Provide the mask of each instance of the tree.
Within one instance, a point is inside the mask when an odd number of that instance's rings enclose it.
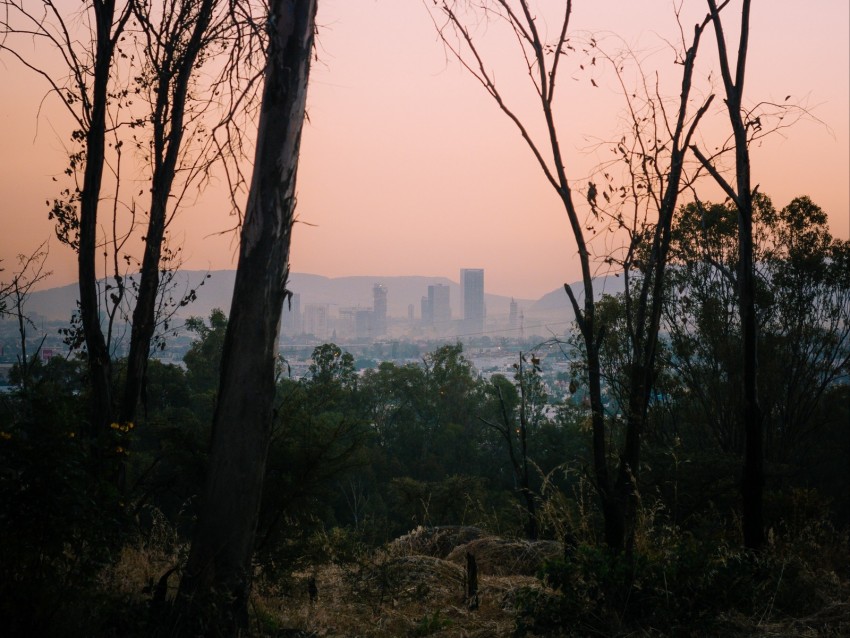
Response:
[[[384,360],[378,367],[365,371],[360,386],[365,396],[375,446],[385,454],[395,453],[395,465],[403,468],[413,476],[420,476],[429,425],[430,403],[426,376],[423,368],[415,364],[398,365]]]
[[[507,448],[514,479],[514,488],[524,502],[526,517],[526,536],[532,540],[538,539],[537,496],[531,486],[531,460],[529,456],[529,436],[541,426],[542,409],[545,404],[546,396],[539,374],[541,369],[539,360],[535,355],[530,356],[531,367],[525,355],[521,351],[518,363],[514,364],[518,406],[512,406],[510,399],[506,399],[504,389],[507,379],[498,375],[491,380],[492,390],[498,399],[498,405],[501,418],[501,423],[481,418],[483,423],[500,434]]]
[[[33,286],[48,277],[51,273],[44,268],[45,262],[48,255],[47,242],[45,241],[31,255],[18,255],[18,270],[13,273],[11,281],[7,283],[0,282],[0,318],[7,314],[13,315],[17,322],[20,341],[20,354],[18,358],[18,366],[21,382],[21,389],[26,393],[29,382],[29,368],[38,355],[38,351],[33,354],[33,362],[30,361],[27,351],[27,328],[34,325],[25,312],[24,307],[27,299]]]
[[[537,15],[527,0],[494,0],[472,5],[480,13],[471,20],[484,19],[504,23],[518,44],[540,111],[544,134],[535,138],[530,120],[525,119],[509,105],[509,97],[501,91],[465,21],[461,3],[447,0],[438,3],[434,22],[445,46],[481,85],[511,122],[516,126],[564,208],[576,246],[582,274],[583,303],[569,285],[565,285],[583,342],[592,420],[594,476],[604,518],[606,543],[615,550],[625,549],[632,534],[641,443],[652,387],[671,223],[680,193],[688,181],[685,175],[685,158],[696,127],[711,102],[711,96],[691,112],[691,83],[701,34],[710,19],[695,25],[692,43],[683,42],[676,59],[682,66],[681,91],[675,112],[669,114],[657,86],[644,78],[642,86],[631,88],[622,78],[622,56],[607,55],[592,36],[582,46],[590,67],[596,65],[597,58],[609,61],[623,89],[631,130],[612,148],[626,167],[627,178],[621,189],[614,189],[608,172],[602,172],[607,185],[601,190],[591,181],[585,191],[589,212],[584,220],[574,198],[575,187],[566,172],[566,158],[555,113],[556,87],[567,56],[578,52],[569,35],[572,1],[564,1],[554,38],[547,39],[538,22],[545,19]],[[604,229],[605,217],[611,230],[624,230],[628,238],[623,256],[605,260],[611,265],[619,262],[627,278],[630,272],[640,273],[639,285],[626,294],[630,360],[626,434],[615,477],[609,468],[599,351],[606,329],[597,316],[591,241]],[[623,203],[612,202],[612,194],[638,212],[628,218]]]
[[[715,0],[707,0],[718,49],[718,56],[725,94],[725,101],[733,134],[735,158],[735,184],[734,188],[716,169],[710,160],[694,145],[693,150],[705,167],[736,206],[738,213],[738,254],[737,277],[738,304],[742,329],[743,405],[742,417],[746,430],[746,441],[741,488],[743,505],[742,518],[744,545],[752,549],[760,549],[765,541],[763,514],[764,469],[763,464],[763,417],[758,397],[757,323],[755,305],[755,280],[753,246],[753,195],[749,149],[750,136],[749,131],[756,128],[757,119],[744,109],[743,94],[749,38],[750,0],[743,0],[737,58],[733,72],[719,10]]]
[[[275,364],[281,313],[286,297],[290,240],[294,218],[296,174],[315,24],[316,0],[273,0],[267,18],[268,46],[253,176],[244,217],[235,285],[224,346],[218,397],[213,421],[210,465],[200,513],[179,592],[180,604],[200,612],[208,631],[234,636],[247,626],[247,607],[252,578],[251,562],[272,423],[275,388]]]
[[[781,463],[798,462],[820,423],[814,418],[825,393],[841,379],[850,354],[850,272],[848,268],[848,242],[831,238],[825,213],[807,197],[798,197],[778,211],[767,196],[758,193],[753,199],[753,220],[756,318],[759,335],[758,354],[760,373],[757,387],[764,414],[765,459]],[[739,415],[743,404],[740,358],[742,332],[738,311],[736,266],[738,262],[737,208],[731,201],[724,204],[695,203],[685,207],[677,217],[674,233],[675,266],[670,283],[665,325],[671,344],[670,364],[695,405],[692,419],[705,428],[716,446],[725,453],[742,455],[746,444],[746,428]]]
[[[253,101],[252,78],[234,79],[235,47],[246,60],[253,52],[242,45],[247,27],[248,3],[230,7],[217,0],[184,0],[140,1],[92,0],[74,14],[54,0],[38,3],[40,10],[21,0],[3,0],[2,49],[46,81],[72,118],[68,167],[64,173],[74,182],[49,204],[59,239],[77,252],[80,295],[78,326],[82,336],[72,335],[68,342],[75,348],[85,344],[92,387],[92,433],[115,421],[130,422],[134,419],[152,341],[167,303],[168,290],[179,249],[172,251],[167,244],[167,227],[191,186],[201,186],[212,164],[239,154],[240,138],[231,136],[238,110]],[[138,227],[136,198],[121,181],[126,158],[149,165],[151,197],[141,259],[136,260],[128,249]],[[116,318],[133,316],[123,400],[119,404],[113,397],[112,330]],[[214,55],[226,58],[219,79],[199,81],[200,72]],[[112,273],[101,288],[96,258],[103,255],[103,276]],[[31,38],[38,46],[38,57],[24,54]],[[191,291],[170,306],[185,305],[196,295]],[[137,262],[141,270],[137,278],[127,272]]]
[[[264,566],[291,571],[295,558],[292,553],[304,547],[291,540],[322,524],[334,524],[333,507],[338,496],[332,489],[336,481],[343,477],[355,466],[365,463],[358,454],[367,435],[352,356],[331,342],[314,348],[310,375],[297,381],[283,377],[278,381],[274,423],[268,461],[256,549]]]
[[[446,345],[423,357],[427,398],[422,459],[428,478],[439,480],[461,471],[475,474],[478,458],[475,447],[476,435],[478,430],[477,407],[480,397],[480,387],[471,362],[464,356],[462,343]]]
[[[92,432],[98,432],[110,422],[112,410],[112,361],[100,324],[96,263],[98,213],[106,154],[106,139],[109,125],[110,80],[117,49],[131,15],[131,2],[120,3],[115,0],[93,0],[85,6],[91,29],[89,42],[79,40],[57,3],[51,0],[41,3],[41,14],[27,6],[23,0],[4,0],[3,36],[0,47],[47,81],[52,91],[61,98],[77,127],[71,137],[82,149],[71,154],[68,174],[74,174],[82,164],[82,185],[64,192],[65,199],[54,200],[51,217],[56,219],[59,238],[77,250],[81,322],[88,358],[90,380],[92,387]],[[66,66],[67,77],[57,80],[46,70],[29,61],[11,42],[9,35],[21,36],[46,43],[58,50]]]
[[[356,376],[354,365],[354,358],[350,353],[342,351],[336,344],[330,343],[316,347],[312,354],[312,362],[309,369],[312,382],[320,386],[326,386],[339,385],[343,387],[354,385]]]
[[[184,356],[189,382],[195,392],[215,394],[220,376],[220,365],[224,339],[228,322],[224,312],[218,308],[214,308],[211,312],[207,322],[198,317],[191,317],[186,322],[186,329],[197,337]]]
[[[145,43],[146,68],[141,80],[151,93],[152,110],[150,121],[152,127],[151,162],[151,201],[133,317],[123,397],[119,420],[126,423],[134,421],[156,324],[156,305],[160,284],[162,252],[174,185],[178,172],[192,172],[192,165],[199,166],[205,158],[186,161],[183,145],[185,137],[197,132],[187,130],[188,124],[201,115],[192,112],[189,94],[193,79],[211,44],[221,37],[225,25],[220,17],[214,23],[214,12],[219,0],[167,0],[155,10],[160,19],[157,25],[152,4],[147,2],[133,2],[134,15],[140,24]]]

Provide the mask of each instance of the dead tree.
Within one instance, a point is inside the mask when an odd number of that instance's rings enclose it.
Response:
[[[748,47],[750,0],[743,0],[737,58],[733,72],[718,6],[715,0],[707,0],[716,37],[719,61],[725,94],[725,101],[733,134],[736,179],[734,188],[718,171],[712,162],[694,146],[694,152],[709,172],[736,206],[738,213],[738,267],[737,271],[738,301],[743,347],[742,353],[745,445],[741,490],[744,545],[751,549],[759,549],[764,545],[763,496],[764,480],[763,457],[763,417],[759,404],[757,388],[758,372],[757,349],[758,340],[755,301],[755,275],[753,251],[753,196],[748,131],[756,126],[761,126],[757,119],[750,119],[744,110],[742,103]]]
[[[624,160],[639,159],[631,167],[632,185],[623,191],[648,206],[655,218],[632,225],[627,257],[620,262],[626,272],[637,267],[637,253],[643,258],[639,269],[643,276],[638,293],[630,297],[630,337],[632,360],[626,437],[615,479],[609,467],[605,412],[603,404],[600,353],[606,327],[599,323],[595,307],[594,266],[590,243],[601,230],[602,210],[615,189],[600,192],[594,183],[588,185],[586,197],[591,214],[585,219],[575,201],[575,186],[567,176],[565,155],[554,107],[559,74],[567,56],[578,53],[569,36],[572,1],[565,0],[554,39],[546,40],[538,27],[538,19],[528,0],[491,0],[477,5],[479,19],[503,21],[518,44],[536,97],[545,131],[542,138],[535,138],[529,122],[509,105],[510,96],[503,94],[464,18],[460,3],[447,0],[438,3],[433,20],[445,46],[486,91],[509,120],[514,123],[563,206],[580,263],[583,301],[569,285],[563,286],[572,306],[583,345],[591,412],[594,477],[604,519],[606,543],[615,550],[624,550],[632,532],[630,522],[634,512],[634,487],[639,471],[641,438],[651,393],[670,224],[683,184],[684,164],[689,142],[708,105],[705,101],[691,114],[691,82],[700,36],[708,20],[696,25],[690,46],[683,41],[681,93],[676,112],[668,117],[659,93],[648,92],[649,102],[657,101],[654,130],[644,131],[640,125],[642,114],[637,114],[625,93],[635,128],[633,154],[623,148]],[[595,66],[599,44],[592,37],[581,46]],[[630,228],[624,217],[620,216],[615,230]],[[645,192],[652,185],[651,195],[637,194],[637,182]],[[619,217],[609,215],[608,224]]]
[[[188,94],[196,68],[209,44],[214,42],[222,28],[222,24],[212,24],[218,0],[167,0],[162,8],[159,23],[155,20],[151,6],[146,3],[137,3],[134,10],[145,43],[146,71],[145,85],[152,93],[152,113],[149,121],[152,128],[151,161],[151,200],[135,305],[132,317],[132,328],[123,398],[119,416],[121,422],[133,422],[136,413],[156,325],[157,296],[160,290],[160,272],[164,239],[169,216],[174,183],[178,171],[187,169],[179,164],[183,156],[183,142],[187,132],[187,119],[196,114],[187,111]]]
[[[49,252],[45,241],[29,255],[22,254],[18,256],[18,266],[9,283],[0,282],[0,318],[7,314],[14,316],[17,322],[20,341],[20,353],[18,360],[22,391],[27,391],[30,379],[30,371],[32,363],[27,351],[27,327],[34,327],[32,320],[26,315],[25,305],[33,286],[53,274],[45,269],[45,262]],[[38,348],[32,356],[38,357]]]

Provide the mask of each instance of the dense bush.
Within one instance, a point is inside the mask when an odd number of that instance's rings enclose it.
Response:
[[[809,546],[801,545],[796,539],[772,534],[769,548],[757,554],[714,539],[702,539],[689,532],[665,524],[654,528],[646,546],[627,553],[616,554],[604,547],[583,544],[565,553],[564,557],[547,563],[539,575],[545,587],[525,589],[519,599],[517,635],[616,636],[638,632],[676,636],[698,636],[732,632],[736,623],[749,628],[770,620],[806,617],[824,608],[840,597],[840,577],[833,570],[848,558],[846,539],[822,522],[809,524]],[[821,561],[826,554],[834,557],[828,568]]]
[[[78,363],[55,358],[45,365],[35,362],[29,366],[26,388],[3,396],[0,405],[0,586],[0,624],[7,635],[78,635],[82,628],[95,626],[99,609],[97,579],[101,569],[117,558],[122,544],[126,518],[116,481],[124,457],[125,433],[115,429],[95,435],[85,432],[83,415],[85,402]]]

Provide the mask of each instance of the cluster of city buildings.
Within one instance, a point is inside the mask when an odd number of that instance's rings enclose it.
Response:
[[[372,307],[334,307],[327,303],[302,303],[301,295],[295,292],[283,310],[281,332],[283,336],[311,335],[318,339],[337,339],[374,340],[402,334],[415,334],[428,337],[474,337],[485,333],[486,311],[484,284],[484,269],[460,269],[460,316],[454,315],[452,307],[451,286],[441,283],[430,284],[421,299],[418,318],[414,304],[407,305],[407,317],[388,318],[388,291],[385,285],[376,282],[372,288]],[[522,319],[515,301],[511,301],[508,327],[515,328]]]
[[[301,297],[300,293],[293,293],[284,307],[281,322],[281,334],[289,336],[308,334],[323,340],[335,335],[369,340],[379,338],[387,333],[387,288],[381,284],[374,284],[373,289],[373,303],[371,308],[351,307],[339,308],[335,317],[330,314],[330,304],[322,303],[306,303],[302,311]]]

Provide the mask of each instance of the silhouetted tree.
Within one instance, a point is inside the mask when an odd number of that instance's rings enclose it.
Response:
[[[178,172],[188,172],[204,160],[186,161],[183,143],[187,133],[191,136],[194,131],[187,131],[188,124],[200,114],[192,112],[189,93],[197,68],[203,63],[206,50],[220,35],[224,28],[222,18],[213,15],[219,0],[166,0],[160,8],[148,2],[134,2],[134,14],[141,26],[146,66],[144,77],[139,78],[151,95],[152,111],[150,118],[152,137],[150,160],[152,167],[150,208],[134,309],[123,397],[119,416],[120,422],[132,422],[135,417],[156,324],[157,299],[161,284],[160,275],[162,252],[169,212],[173,212],[173,188]]]
[[[672,216],[685,183],[684,162],[696,127],[711,101],[710,96],[691,114],[691,84],[700,37],[709,19],[695,26],[692,43],[683,42],[678,61],[682,65],[681,94],[675,112],[669,116],[656,86],[650,89],[646,78],[639,90],[626,85],[622,75],[623,59],[606,55],[592,36],[583,46],[591,59],[587,66],[595,66],[598,58],[610,61],[624,93],[630,126],[629,134],[613,147],[627,167],[626,185],[616,190],[609,182],[602,190],[592,181],[585,192],[590,214],[583,220],[575,201],[574,185],[567,175],[566,159],[555,114],[556,86],[567,55],[577,50],[569,36],[572,1],[565,0],[556,30],[540,30],[541,18],[527,0],[492,0],[471,7],[489,20],[503,21],[519,46],[542,117],[543,133],[538,139],[529,122],[509,105],[509,96],[501,91],[464,19],[464,3],[446,0],[436,4],[443,22],[433,19],[444,44],[475,78],[517,128],[564,207],[581,266],[583,302],[566,283],[565,287],[583,340],[592,423],[594,475],[604,517],[606,543],[614,549],[623,549],[631,536],[635,504],[635,488],[640,466],[640,448],[652,387]],[[610,473],[599,353],[606,329],[597,316],[591,243],[603,224],[629,234],[624,257],[606,259],[609,264],[619,263],[627,277],[633,271],[641,275],[637,289],[627,293],[629,309],[627,313],[630,359],[626,433],[615,478]],[[636,212],[630,217],[613,198],[626,202]],[[547,39],[547,31],[556,35]]]
[[[514,479],[514,488],[523,502],[526,516],[526,536],[532,540],[538,539],[537,496],[531,485],[532,461],[529,456],[529,439],[532,435],[532,431],[539,428],[546,397],[539,374],[541,370],[539,359],[533,355],[529,356],[520,352],[518,363],[514,363],[515,375],[515,383],[517,390],[516,405],[512,406],[505,395],[504,386],[507,380],[499,375],[491,379],[492,391],[497,397],[501,423],[481,417],[481,421],[500,435],[506,445]]]
[[[33,286],[47,278],[51,273],[45,269],[45,261],[48,255],[47,243],[45,240],[35,251],[28,255],[18,255],[18,267],[8,283],[0,282],[0,318],[7,314],[12,315],[18,324],[18,331],[20,342],[20,353],[18,357],[18,367],[21,388],[25,394],[29,383],[29,370],[31,363],[27,350],[27,328],[35,325],[25,312],[25,305]],[[40,352],[36,351],[33,355],[33,363]]]
[[[243,223],[237,272],[222,360],[221,378],[213,422],[210,467],[190,554],[180,585],[179,604],[195,611],[190,615],[205,622],[205,632],[236,635],[247,626],[247,607],[252,578],[252,558],[272,422],[275,391],[275,365],[281,315],[286,296],[290,242],[294,217],[296,176],[315,23],[316,0],[272,0],[267,17],[268,48],[253,175]]]
[[[755,282],[753,248],[753,193],[751,182],[748,130],[755,125],[743,105],[743,94],[749,39],[750,0],[743,0],[742,7],[737,60],[734,66],[730,59],[719,10],[715,0],[707,0],[716,37],[720,67],[725,93],[725,101],[733,134],[735,159],[735,187],[731,185],[695,146],[694,151],[703,164],[734,203],[738,212],[738,253],[737,276],[738,305],[742,330],[743,404],[742,418],[745,425],[746,440],[741,488],[743,501],[742,522],[745,547],[760,549],[765,541],[763,510],[764,469],[763,464],[763,417],[758,398],[757,322],[755,304]]]
[[[74,174],[82,165],[82,183],[73,190],[66,190],[62,198],[55,200],[50,216],[57,220],[57,236],[77,251],[81,325],[88,358],[88,366],[92,393],[92,425],[96,433],[112,420],[112,362],[100,321],[96,263],[98,214],[106,155],[106,139],[109,128],[110,81],[117,50],[132,12],[132,3],[113,0],[89,0],[84,6],[90,25],[90,41],[80,39],[62,8],[53,0],[46,0],[36,9],[23,0],[4,0],[3,36],[0,40],[0,47],[47,81],[52,91],[61,98],[77,127],[70,136],[82,149],[71,155],[68,175]],[[25,55],[15,41],[7,36],[14,34],[57,48],[67,68],[58,72],[58,78]]]

